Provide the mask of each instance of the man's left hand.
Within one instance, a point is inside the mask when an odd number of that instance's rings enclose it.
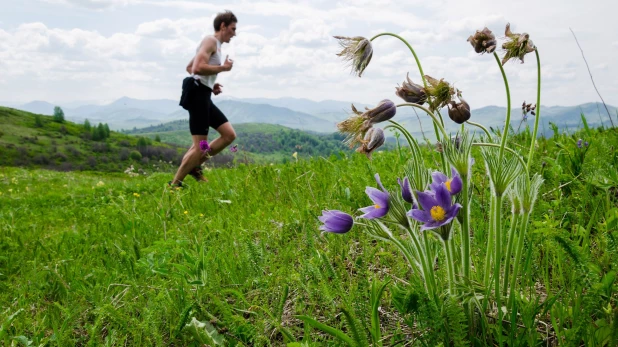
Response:
[[[222,87],[224,86],[220,85],[222,84],[216,83],[214,85],[213,91],[214,95],[218,95],[218,94],[222,93]]]

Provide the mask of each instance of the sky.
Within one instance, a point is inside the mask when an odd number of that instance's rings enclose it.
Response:
[[[0,102],[16,104],[39,100],[62,104],[108,103],[125,96],[140,99],[178,99],[182,80],[187,75],[185,68],[203,37],[213,33],[212,22],[216,13],[229,9],[238,17],[237,36],[222,47],[223,53],[234,60],[233,70],[218,75],[225,96],[237,98],[268,98],[291,97],[315,100],[336,100],[374,104],[383,99],[397,100],[395,89],[409,73],[412,80],[419,83],[420,77],[415,61],[407,47],[396,38],[380,37],[373,41],[373,59],[361,78],[354,76],[336,54],[341,50],[333,35],[370,37],[383,32],[395,33],[406,39],[416,51],[426,74],[455,84],[473,109],[490,105],[505,106],[507,100],[502,76],[493,56],[475,54],[466,38],[486,26],[503,42],[505,24],[510,22],[513,33],[527,32],[539,51],[542,75],[542,104],[567,106],[599,101],[580,51],[570,30],[574,31],[583,49],[599,92],[607,104],[618,105],[618,20],[618,2],[591,0],[450,1],[330,0],[271,1],[123,0],[0,0]],[[509,62],[505,67],[514,107],[536,99],[537,64],[533,53],[526,56],[524,64]]]

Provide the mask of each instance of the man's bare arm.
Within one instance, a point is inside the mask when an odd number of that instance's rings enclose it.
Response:
[[[205,39],[202,43],[194,59],[192,60],[193,64],[191,69],[192,73],[204,76],[217,74],[224,71],[228,71],[232,68],[225,65],[209,65],[208,62],[211,56],[216,50],[216,42],[214,38],[209,37]]]
[[[192,58],[188,65],[187,64],[186,71],[190,74],[192,74],[192,72],[194,61],[195,58]]]

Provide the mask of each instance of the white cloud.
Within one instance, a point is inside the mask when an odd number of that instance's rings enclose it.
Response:
[[[408,71],[415,82],[420,82],[416,62],[405,45],[393,37],[381,37],[373,42],[374,58],[361,79],[352,75],[336,54],[340,49],[333,35],[370,37],[381,32],[397,33],[412,44],[422,63],[426,74],[449,81],[462,90],[473,108],[491,104],[506,104],[502,76],[492,55],[477,56],[465,40],[472,32],[487,26],[501,39],[506,21],[511,21],[514,32],[528,32],[538,47],[541,59],[544,104],[575,104],[596,99],[584,62],[569,30],[573,25],[591,67],[598,87],[602,90],[613,90],[617,68],[610,63],[618,59],[618,49],[592,50],[612,42],[612,47],[618,47],[612,33],[618,30],[611,16],[616,5],[594,6],[599,0],[565,5],[557,0],[542,2],[496,3],[488,0],[423,2],[419,0],[408,2],[385,0],[308,0],[300,2],[280,0],[179,1],[163,0],[40,0],[62,9],[67,6],[80,7],[79,15],[59,24],[51,14],[34,23],[24,20],[14,25],[0,25],[0,94],[15,99],[112,99],[123,96],[147,98],[175,98],[186,66],[203,36],[212,32],[211,23],[217,12],[230,8],[239,18],[238,35],[222,50],[235,60],[234,70],[219,76],[227,95],[238,97],[305,97],[313,99],[338,99],[373,103],[387,97],[394,98],[394,87],[403,80]],[[536,93],[537,74],[535,54],[528,54],[525,64],[509,63],[505,67],[511,89],[513,103],[532,98]],[[20,80],[27,74],[38,88],[25,94],[19,90]],[[607,96],[609,104],[618,104],[618,97]],[[130,24],[116,30],[121,19]]]
[[[119,6],[124,6],[139,3],[139,0],[41,0],[53,4],[69,5],[71,6],[80,7],[97,10],[102,10],[108,8]]]

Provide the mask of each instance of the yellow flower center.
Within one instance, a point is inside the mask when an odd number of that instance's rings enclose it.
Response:
[[[382,207],[378,204],[375,204],[374,207],[375,209],[379,209]]]
[[[431,217],[436,221],[441,221],[445,219],[446,212],[445,211],[442,207],[438,206],[435,206],[431,208],[430,213]]]
[[[451,185],[452,179],[450,179],[446,181],[445,184],[446,187],[449,192],[451,192]]]

